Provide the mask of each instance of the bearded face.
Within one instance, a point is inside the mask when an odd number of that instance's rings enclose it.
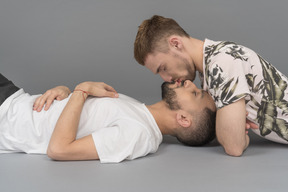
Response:
[[[178,102],[177,103],[177,98],[176,93],[173,88],[170,88],[169,86],[170,84],[174,84],[174,82],[165,82],[161,85],[162,95],[162,100],[166,102],[171,110],[177,110],[181,108]]]

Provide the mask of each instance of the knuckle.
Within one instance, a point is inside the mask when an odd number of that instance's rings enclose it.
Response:
[[[37,98],[34,102],[35,104],[39,103],[39,98]]]
[[[52,94],[52,90],[47,90],[46,93],[48,95]]]
[[[38,102],[40,105],[44,103],[44,100],[42,98],[38,100],[40,101]]]
[[[48,98],[46,102],[46,103],[50,103],[53,102],[54,99],[50,98]]]

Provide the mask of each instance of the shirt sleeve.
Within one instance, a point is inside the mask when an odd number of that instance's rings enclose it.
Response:
[[[137,127],[133,126],[129,123],[120,120],[112,126],[103,128],[91,134],[92,135],[99,157],[101,163],[118,163],[126,159],[131,160],[139,157],[144,156],[153,151],[150,142],[150,137],[146,130],[141,127]]]
[[[207,81],[209,93],[210,93],[214,100],[217,108],[218,109],[235,102],[246,96],[246,95],[250,93],[248,81],[251,68],[250,63],[248,60],[248,57],[242,57],[238,58],[234,56],[227,51],[222,51],[224,52],[219,53],[207,67],[206,75],[208,76]]]

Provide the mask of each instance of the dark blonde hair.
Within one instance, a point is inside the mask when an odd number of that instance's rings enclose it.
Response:
[[[166,18],[158,15],[155,15],[149,19],[143,21],[141,25],[139,26],[137,34],[135,39],[134,46],[134,57],[139,64],[144,65],[145,60],[148,54],[152,53],[155,51],[164,52],[164,53],[168,51],[168,47],[167,38],[172,35],[184,36],[189,38],[189,36],[179,25],[176,21],[170,18]]]

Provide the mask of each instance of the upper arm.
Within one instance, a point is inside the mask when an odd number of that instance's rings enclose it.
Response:
[[[137,125],[134,120],[132,121],[128,119],[121,119],[114,123],[118,123],[112,127],[106,127],[105,129],[101,129],[93,133],[93,137],[95,145],[97,148],[98,154],[101,159],[101,163],[118,163],[126,159],[128,160],[132,160],[136,158],[144,156],[153,151],[154,148],[151,147],[151,139],[150,141],[151,136],[147,132],[146,128],[141,126]]]
[[[215,102],[216,107],[219,109],[223,107],[233,103],[251,93],[249,84],[247,79],[251,71],[251,66],[249,62],[244,60],[238,59],[233,58],[230,54],[227,54],[226,49],[214,57],[213,56],[211,63],[205,67],[205,81],[206,87],[213,98]]]
[[[94,160],[99,159],[98,153],[93,140],[92,135],[88,135],[88,136],[83,137],[72,142],[66,146],[49,146],[47,151],[47,155],[51,158],[55,160]]]
[[[245,133],[245,118],[246,120],[245,102],[244,98],[251,93],[251,87],[248,80],[251,74],[251,68],[253,67],[248,59],[250,54],[250,52],[243,47],[230,42],[222,42],[214,46],[215,49],[208,50],[209,56],[208,54],[209,62],[205,68],[205,79],[206,87],[213,98],[218,111],[216,117],[216,133],[219,141],[225,149],[226,153],[236,156],[240,156],[249,143],[249,138]]]
[[[249,138],[245,132],[246,132],[245,127],[246,117],[245,102],[244,98],[243,98],[233,103],[228,105],[224,107],[217,111],[216,120],[216,132],[217,138],[219,142],[224,148],[226,153],[233,156],[240,156],[249,144]]]

